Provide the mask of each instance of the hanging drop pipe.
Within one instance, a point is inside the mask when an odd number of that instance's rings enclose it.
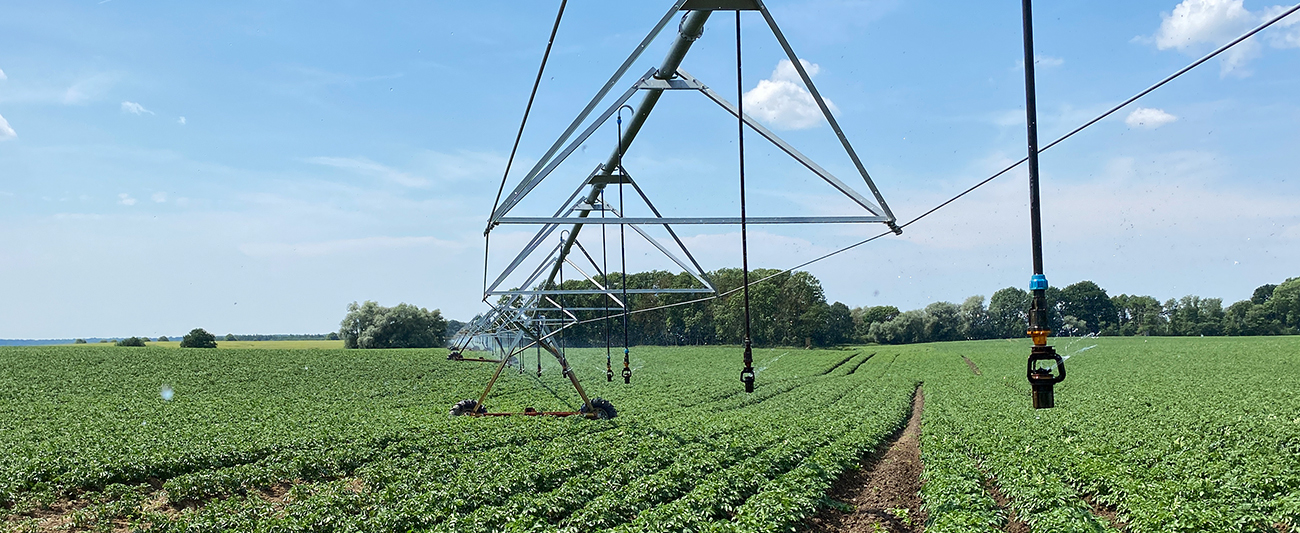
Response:
[[[677,36],[660,66],[655,77],[661,79],[669,79],[675,76],[677,70],[693,43],[703,34],[704,25],[712,11],[689,11],[684,17]],[[649,89],[641,102],[636,108],[625,127],[619,145],[602,166],[603,175],[615,175],[622,155],[634,140],[663,93],[663,89]],[[550,286],[558,273],[559,265],[568,254],[583,225],[581,222],[576,222],[560,251],[559,258],[543,286]],[[606,184],[592,184],[592,188],[585,200],[588,204],[595,202]],[[586,218],[590,212],[585,210],[579,213],[580,218]]]
[[[1053,385],[1065,379],[1064,361],[1046,341],[1051,331],[1045,294],[1048,284],[1044,271],[1042,249],[1041,214],[1035,80],[1031,0],[1022,0],[1028,155],[1033,273],[1031,280],[1032,301],[1029,316],[1028,334],[1034,341],[1027,364],[1027,378],[1031,385],[1032,404],[1035,409],[1054,407]],[[1054,376],[1049,368],[1035,368],[1036,361],[1054,361],[1058,374]]]
[[[746,393],[753,393],[756,374],[753,368],[751,328],[748,255],[747,246],[747,223],[746,204],[744,136],[743,87],[741,33],[741,14],[738,9],[735,14],[736,44],[738,143],[738,157],[742,258],[742,284],[744,313],[743,366],[740,378]]]

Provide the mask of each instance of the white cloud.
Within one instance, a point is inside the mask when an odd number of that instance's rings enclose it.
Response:
[[[16,131],[12,128],[4,117],[0,115],[0,141],[12,139],[17,137]]]
[[[167,194],[164,192],[156,192],[151,195],[152,200],[157,203],[165,203],[167,200]]]
[[[98,99],[114,85],[119,79],[119,75],[111,73],[107,74],[97,74],[76,82],[63,92],[60,99],[62,103],[70,105],[84,104]]]
[[[1273,6],[1254,13],[1244,7],[1243,0],[1184,0],[1170,13],[1162,15],[1162,23],[1152,39],[1159,50],[1175,49],[1193,56],[1212,46],[1220,46],[1266,20],[1279,14],[1285,7]],[[1262,48],[1258,41],[1252,38],[1235,46],[1224,54],[1221,60],[1221,76],[1248,76],[1251,72],[1245,68],[1249,61],[1261,56]],[[1300,18],[1290,17],[1262,35],[1275,48],[1300,47],[1300,25],[1290,30],[1282,29],[1295,26]]]
[[[802,81],[791,61],[783,59],[778,64],[769,79],[761,80],[755,88],[745,93],[743,99],[746,113],[777,129],[792,130],[813,128],[821,124],[825,119],[812,96],[802,85]],[[820,70],[820,65],[799,59],[810,78],[816,76]],[[838,113],[838,108],[827,98],[826,103],[832,113]]]
[[[177,123],[181,125],[185,125],[187,124],[187,120],[184,116],[180,116],[178,119]]]
[[[429,180],[403,172],[376,162],[364,157],[349,158],[345,157],[315,157],[306,159],[306,162],[354,171],[362,174],[381,178],[408,187],[425,187],[429,186]]]
[[[1130,128],[1139,128],[1154,129],[1178,120],[1178,117],[1167,112],[1161,109],[1151,108],[1137,108],[1126,117],[1125,122]]]
[[[7,77],[2,69],[0,69],[0,81],[8,80],[7,79]]]
[[[155,113],[145,108],[139,103],[127,101],[123,101],[121,104],[121,110],[125,113],[132,113],[138,115],[145,113],[151,114]]]
[[[1266,33],[1266,38],[1275,48],[1300,48],[1300,16],[1293,14],[1274,25],[1277,30]],[[1280,14],[1287,7],[1283,6],[1275,6],[1265,9],[1262,18],[1270,19]]]
[[[137,200],[129,195],[128,193],[121,193],[117,196],[119,197],[119,202],[121,205],[132,206],[136,204]]]

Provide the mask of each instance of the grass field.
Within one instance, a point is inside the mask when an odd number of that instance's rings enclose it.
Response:
[[[1030,410],[1024,374],[1025,341],[987,341],[827,350],[758,349],[758,388],[751,396],[740,391],[738,348],[633,348],[634,383],[604,382],[604,350],[570,350],[570,357],[590,394],[610,399],[620,412],[615,420],[447,417],[452,402],[476,396],[492,371],[486,364],[446,361],[444,350],[233,349],[183,350],[97,346],[0,348],[0,501],[5,527],[18,531],[72,529],[176,531],[788,531],[828,505],[827,488],[905,424],[916,386],[925,392],[921,440],[923,514],[903,517],[930,531],[1002,531],[1010,520],[1034,531],[1294,531],[1300,521],[1300,373],[1300,337],[1276,338],[1110,338],[1056,341],[1069,360],[1069,379],[1057,387],[1057,409]],[[492,410],[575,409],[579,403],[552,361],[543,360],[543,377],[535,379],[535,354],[527,355],[525,374],[507,370],[487,406]]]

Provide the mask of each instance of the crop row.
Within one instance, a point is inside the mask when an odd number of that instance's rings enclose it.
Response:
[[[1300,519],[1300,402],[1291,391],[1297,381],[1293,361],[1298,339],[1190,339],[1186,340],[1101,339],[1059,343],[1069,359],[1070,379],[1058,386],[1055,410],[1029,410],[1022,353],[1007,354],[992,343],[960,343],[933,346],[934,356],[952,363],[937,367],[927,385],[927,406],[923,436],[923,457],[927,477],[924,494],[933,524],[928,531],[987,531],[998,526],[1009,510],[1036,531],[1111,531],[1120,526],[1133,533],[1201,531],[1250,532],[1295,528]],[[1009,499],[1008,510],[998,510],[984,490],[992,483]],[[957,363],[965,354],[981,368],[983,376],[973,375]]]

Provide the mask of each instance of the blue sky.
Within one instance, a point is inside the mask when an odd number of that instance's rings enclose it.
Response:
[[[174,334],[201,326],[219,334],[333,331],[350,301],[409,302],[464,320],[482,311],[483,227],[559,2],[274,2],[170,3],[113,1],[7,1],[0,27],[0,274],[4,281],[0,339]],[[1300,16],[1293,16],[1224,59],[1209,63],[1042,156],[1047,275],[1055,285],[1091,278],[1112,293],[1247,298],[1254,287],[1300,275]],[[942,4],[901,1],[773,0],[769,6],[801,58],[816,66],[816,81],[894,211],[905,221],[1025,154],[1019,2]],[[1276,4],[1239,0],[1040,2],[1035,6],[1041,139],[1055,138],[1277,12]],[[1025,173],[1014,172],[896,236],[812,266],[830,298],[853,306],[891,304],[905,309],[1026,284],[1030,273]],[[735,215],[735,124],[698,94],[668,94],[626,157],[626,166],[666,213]],[[572,0],[510,180],[516,182],[671,3]],[[854,173],[827,126],[801,120],[801,88],[779,72],[780,52],[756,14],[744,20],[746,81],[747,106],[793,144],[847,181]],[[846,208],[833,193],[750,135],[750,196],[755,214],[829,214]],[[878,227],[754,228],[751,265],[783,269],[879,231]],[[716,14],[682,67],[735,101],[733,18]],[[614,147],[612,125],[602,129],[516,211],[526,215],[551,210]],[[682,229],[705,269],[738,266],[739,239],[734,227]],[[492,270],[496,270],[528,236],[521,227],[493,231]],[[667,267],[638,243],[630,242],[629,269]],[[660,62],[670,31],[633,66],[634,77]]]

